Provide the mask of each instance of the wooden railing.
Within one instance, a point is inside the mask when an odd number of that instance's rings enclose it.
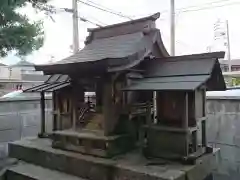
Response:
[[[133,103],[135,104],[131,104],[127,105],[124,109],[123,107],[123,114],[134,115],[145,115],[147,114],[149,110],[147,109],[150,109],[151,114],[153,111],[153,104],[149,103]]]

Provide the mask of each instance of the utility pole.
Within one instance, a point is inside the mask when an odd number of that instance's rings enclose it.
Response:
[[[79,50],[79,39],[78,22],[78,7],[77,0],[72,0],[72,7],[73,13],[72,18],[73,16],[73,50],[74,54],[78,52]],[[72,128],[75,129],[76,129],[76,123],[77,115],[76,108],[74,108],[73,113],[73,121]],[[76,103],[74,100],[74,104]]]
[[[78,7],[77,0],[72,0],[72,5],[73,13],[72,18],[73,16],[73,48],[74,54],[78,52],[79,50],[79,37],[78,22]]]
[[[207,47],[207,52],[212,52],[212,47],[210,46]]]
[[[214,39],[217,40],[221,38],[219,37],[223,37],[224,41],[224,45],[227,49],[227,53],[228,67],[228,71],[231,72],[231,53],[230,42],[229,27],[228,20],[225,21],[225,22],[218,20],[214,25]]]
[[[171,56],[174,56],[175,54],[175,0],[171,0],[170,9],[170,17],[171,25],[170,29],[171,33],[170,31],[171,39],[171,49],[170,53],[171,51]]]
[[[170,18],[171,22],[170,33],[171,38],[170,47],[170,54],[171,56],[175,56],[175,0],[170,0]],[[157,123],[157,93],[155,90],[153,93],[153,99],[154,115],[154,123]]]
[[[228,69],[230,73],[231,71],[231,55],[230,44],[229,29],[228,20],[226,20],[226,31],[227,41],[228,55],[228,66],[229,68]]]

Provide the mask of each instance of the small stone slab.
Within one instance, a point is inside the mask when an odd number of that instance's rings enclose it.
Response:
[[[57,131],[53,132],[53,135],[66,136],[72,137],[76,137],[84,139],[100,140],[105,141],[113,141],[117,139],[122,137],[123,136],[128,136],[126,135],[121,135],[105,136],[100,134],[94,133],[90,131],[89,132],[83,131],[85,132],[79,132],[72,130],[64,130],[60,131]]]

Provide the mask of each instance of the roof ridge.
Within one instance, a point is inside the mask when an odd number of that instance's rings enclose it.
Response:
[[[105,37],[100,39],[95,39],[88,44],[90,44],[95,41],[106,39],[110,39],[113,38],[111,39],[118,37],[125,36],[129,36],[135,34],[143,34],[144,36],[144,32],[140,31],[136,32],[129,33],[123,34],[122,34],[114,36]]]
[[[101,27],[95,28],[88,28],[88,32],[94,32],[96,31],[110,28],[124,25],[132,24],[143,21],[150,20],[154,21],[158,19],[160,17],[160,13],[158,12],[154,14],[149,16],[133,20],[129,21],[127,21],[120,23],[113,24]]]

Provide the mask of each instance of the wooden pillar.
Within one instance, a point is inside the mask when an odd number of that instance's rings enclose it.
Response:
[[[147,106],[146,117],[146,121],[148,126],[151,126],[152,124],[151,110],[151,102],[147,102]]]
[[[77,104],[75,99],[72,99],[72,114],[73,112],[72,117],[73,117],[72,124],[72,129],[75,130],[76,130],[77,116]]]
[[[60,103],[61,103],[60,98],[60,93],[55,92],[55,96],[56,110],[56,128],[57,130],[61,130],[61,124],[62,124],[61,120]]]
[[[202,124],[202,143],[203,147],[207,145],[206,130],[206,120],[204,119],[201,124]],[[202,97],[203,99],[202,103],[203,109],[203,117],[206,117],[206,88],[205,90],[204,88]]]
[[[53,129],[51,130],[56,131],[57,129],[57,113],[56,115],[57,109],[56,94],[56,92],[53,92],[52,94],[52,98],[53,112]]]
[[[104,120],[103,124],[104,128],[104,135],[110,135],[112,132],[112,128],[114,125],[114,120],[112,114],[114,113],[113,110],[112,95],[112,91],[111,82],[106,80],[103,84],[103,89],[102,93],[103,95],[102,101],[102,109],[104,116]]]
[[[185,146],[185,151],[186,149],[185,155],[188,156],[189,152],[189,142],[188,135],[189,137],[188,132],[188,123],[189,119],[188,114],[189,107],[188,106],[188,92],[186,92],[185,95],[185,101],[184,99],[185,103],[184,102],[185,113],[184,111],[185,116],[183,120],[183,127],[186,131],[185,142],[186,143]]]
[[[42,92],[40,93],[41,97],[40,101],[41,113],[41,132],[39,133],[39,137],[42,138],[46,137],[45,121],[45,96],[44,92]]]
[[[83,108],[81,107],[80,107],[78,103],[83,104],[84,104],[85,98],[85,92],[82,86],[81,86],[77,84],[72,85],[76,88],[73,88],[71,93],[72,93],[71,99],[72,105],[72,129],[75,130],[77,129],[77,123],[79,116],[79,111],[78,113],[79,109],[77,108]]]
[[[184,115],[185,115],[183,121],[183,127],[184,129],[188,129],[188,123],[189,119],[188,114],[189,107],[188,106],[188,94],[186,91],[185,97],[185,101],[184,99],[185,103],[184,102],[185,105],[184,106],[185,110]]]
[[[156,123],[159,124],[161,123],[161,121],[163,114],[163,105],[165,101],[164,100],[164,96],[163,92],[158,91],[157,93],[156,100],[157,115],[157,119]]]
[[[102,112],[103,98],[102,100],[103,92],[103,85],[101,81],[100,81],[96,83],[96,108],[97,112]]]
[[[157,124],[157,113],[158,115],[157,110],[157,98],[158,100],[157,96],[158,92],[156,91],[154,91],[153,94],[153,102],[154,116],[153,115],[154,124]]]

